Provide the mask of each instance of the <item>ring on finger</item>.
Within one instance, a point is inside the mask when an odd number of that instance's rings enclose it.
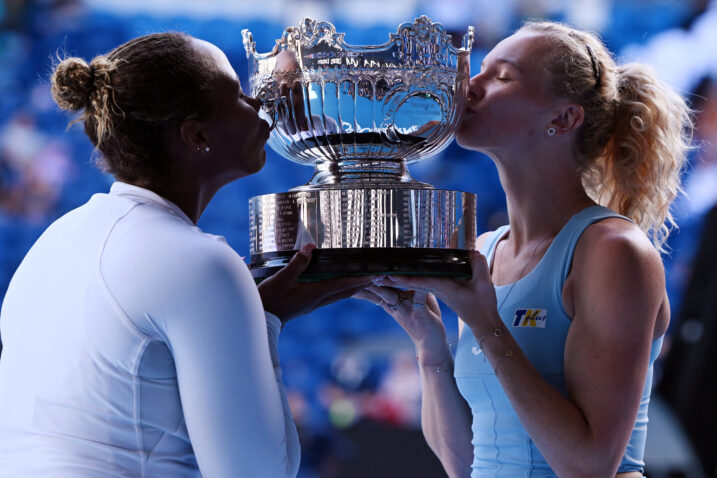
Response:
[[[381,299],[376,303],[375,304],[376,306],[380,306],[384,303],[385,303],[384,299],[383,298],[379,298]]]
[[[411,302],[411,305],[414,310],[424,309],[426,307],[426,303],[419,303]]]

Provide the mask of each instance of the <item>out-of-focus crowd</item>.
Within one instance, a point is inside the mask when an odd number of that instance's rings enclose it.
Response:
[[[306,15],[334,22],[350,44],[383,43],[398,24],[423,14],[441,22],[459,39],[469,25],[476,25],[477,41],[471,61],[475,73],[485,52],[529,16],[563,20],[599,31],[613,51],[624,52],[626,57],[650,61],[687,95],[696,111],[695,149],[685,176],[685,194],[674,207],[680,229],[671,240],[672,254],[665,259],[673,319],[663,365],[664,384],[656,388],[668,398],[689,431],[696,419],[690,390],[709,389],[707,364],[717,338],[717,313],[717,260],[711,250],[716,244],[717,214],[717,85],[712,78],[717,65],[710,57],[716,49],[700,36],[717,29],[717,5],[702,1],[520,0],[497,2],[482,0],[407,1],[388,7],[385,2],[324,0],[292,2],[266,1],[263,9],[235,6],[229,15],[221,12],[230,2],[195,2],[203,8],[178,5],[167,10],[168,2],[50,0],[36,1],[8,0],[0,5],[0,298],[4,295],[11,276],[33,242],[54,219],[86,201],[91,194],[108,190],[111,178],[92,166],[94,153],[80,125],[65,130],[70,118],[58,111],[49,94],[49,70],[59,54],[90,58],[136,36],[154,31],[179,30],[215,43],[224,50],[247,88],[247,64],[239,31],[249,27],[260,51],[268,51],[286,26]],[[285,380],[295,418],[301,430],[304,453],[301,476],[349,476],[342,467],[356,458],[356,445],[339,438],[364,426],[418,431],[420,416],[420,384],[411,344],[386,315],[364,303],[349,301],[328,307],[286,328],[280,343]],[[248,255],[248,197],[286,190],[310,179],[310,169],[291,163],[268,149],[266,167],[261,173],[224,188],[214,199],[199,224],[205,231],[223,235],[242,256]],[[442,187],[478,193],[478,226],[481,231],[506,223],[505,201],[494,166],[488,159],[452,145],[437,158],[410,168],[417,179]],[[450,334],[457,335],[456,317],[446,310],[444,316]],[[681,74],[663,63],[673,57],[688,68]],[[702,453],[699,436],[693,434],[696,449]],[[679,378],[691,369],[691,380]],[[675,57],[675,44],[684,46]],[[705,464],[714,471],[715,461]],[[402,452],[393,448],[394,458]]]

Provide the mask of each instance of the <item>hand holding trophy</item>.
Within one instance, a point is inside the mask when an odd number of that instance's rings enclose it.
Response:
[[[469,74],[469,56],[473,41],[473,30],[470,26],[460,49],[454,48],[443,27],[424,16],[411,23],[403,23],[384,45],[349,46],[331,24],[306,18],[300,26],[287,28],[270,53],[257,54],[250,31],[242,31],[249,61],[251,94],[262,101],[262,110],[274,127],[268,145],[287,159],[316,168],[310,181],[287,192],[250,198],[250,268],[255,279],[261,281],[285,265],[302,245],[316,243],[311,263],[301,278],[309,280],[356,274],[418,274],[470,276],[468,254],[476,235],[476,195],[469,193],[439,189],[412,179],[405,166],[435,155],[449,144],[463,114],[467,97]]]

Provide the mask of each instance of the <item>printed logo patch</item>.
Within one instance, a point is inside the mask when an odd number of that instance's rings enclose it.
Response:
[[[526,327],[545,328],[547,319],[547,309],[516,309],[513,320],[513,327]]]

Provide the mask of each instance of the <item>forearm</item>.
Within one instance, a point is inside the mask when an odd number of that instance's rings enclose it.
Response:
[[[625,445],[597,436],[594,429],[577,405],[551,385],[539,374],[502,323],[498,320],[491,326],[472,331],[477,338],[481,338],[481,349],[495,370],[502,387],[522,424],[553,470],[560,476],[582,477],[595,476],[614,476]],[[501,336],[492,335],[495,329],[501,329]]]
[[[419,360],[422,388],[422,408],[421,412],[423,433],[429,446],[438,457],[447,472],[451,478],[466,477],[470,475],[470,467],[473,457],[471,441],[472,434],[470,426],[471,422],[471,415],[469,407],[458,391],[453,374],[453,360],[450,351],[446,350],[445,357],[441,363],[436,364]]]
[[[170,332],[170,341],[175,359],[182,406],[191,442],[201,471],[204,476],[266,476],[288,478],[296,476],[299,465],[299,449],[297,433],[289,410],[275,348],[278,324],[274,328],[255,308],[225,317],[211,310],[208,316],[213,318],[193,327],[179,327]],[[203,317],[199,311],[196,316]]]

